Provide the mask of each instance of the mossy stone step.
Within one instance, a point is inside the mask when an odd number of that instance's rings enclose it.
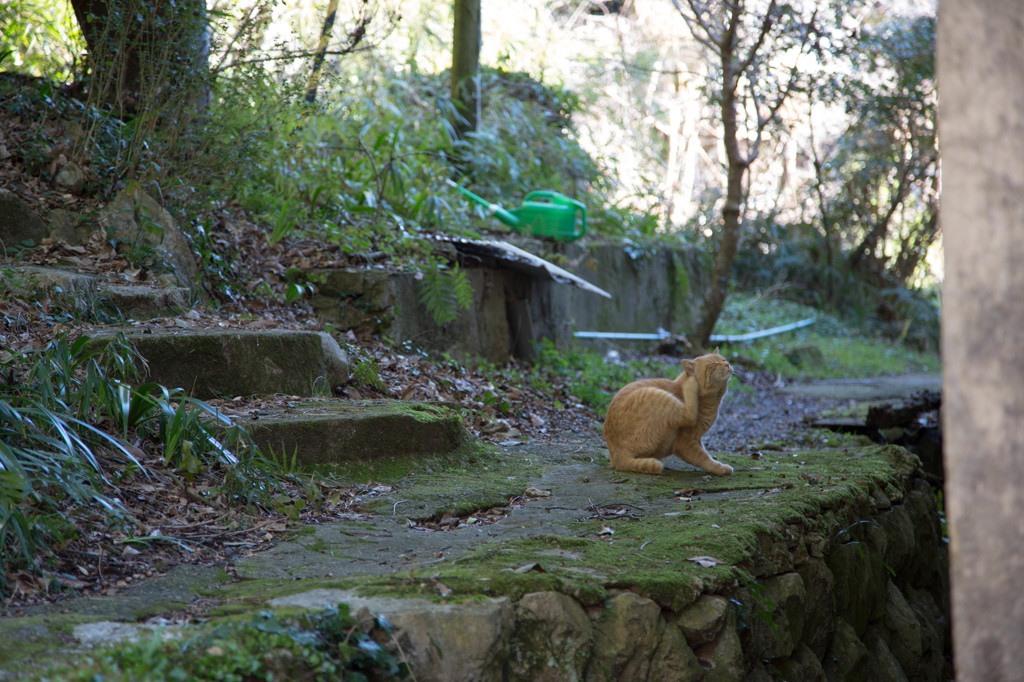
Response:
[[[303,397],[331,394],[334,388],[347,382],[349,375],[347,355],[328,333],[297,330],[215,330],[155,330],[151,333],[132,331],[125,335],[147,362],[146,380],[157,382],[169,388],[182,388],[191,396],[202,399],[260,394],[283,394]],[[117,329],[96,336],[95,343],[109,343]]]
[[[94,309],[121,317],[142,320],[176,314],[188,308],[192,295],[189,289],[180,286],[139,284],[115,284],[103,277],[60,268],[26,265],[4,268],[0,273],[0,282],[18,294],[38,299],[41,295],[48,297],[53,307],[75,311]]]
[[[306,466],[371,461],[386,457],[448,454],[470,443],[471,439],[464,427],[458,411],[444,404],[385,400],[324,400],[269,411],[256,417],[250,417],[237,421],[248,430],[262,450],[286,457],[290,461],[294,453],[296,463]]]

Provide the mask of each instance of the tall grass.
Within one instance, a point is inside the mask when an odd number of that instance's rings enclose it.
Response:
[[[153,383],[131,386],[142,361],[121,334],[107,345],[93,344],[84,336],[72,341],[60,337],[41,350],[15,353],[0,359],[0,581],[7,570],[38,569],[42,559],[75,534],[78,519],[98,512],[110,526],[127,526],[137,522],[116,498],[116,483],[134,476],[150,476],[146,462],[160,461],[188,476],[214,468],[222,469],[225,490],[242,503],[259,502],[258,495],[270,493],[259,467],[263,461],[245,430],[231,424],[211,406]]]

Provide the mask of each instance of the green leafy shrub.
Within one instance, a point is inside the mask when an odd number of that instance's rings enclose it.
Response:
[[[181,639],[165,639],[155,636],[145,641],[101,650],[78,663],[75,668],[56,671],[50,678],[58,680],[136,680],[147,679],[232,680],[333,679],[358,680],[400,680],[409,676],[408,666],[395,655],[393,647],[389,647],[392,627],[382,616],[363,626],[350,615],[348,605],[342,604],[319,612],[286,617],[267,611],[256,614],[247,621],[225,623]]]

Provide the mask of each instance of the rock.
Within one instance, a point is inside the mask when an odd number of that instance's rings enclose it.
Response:
[[[704,679],[706,671],[700,664],[696,656],[688,644],[679,628],[669,625],[665,629],[652,661],[648,680],[671,680],[679,682],[699,681]]]
[[[557,592],[546,591],[525,594],[514,608],[516,625],[509,659],[510,679],[543,682],[560,682],[564,680],[580,680],[590,657],[593,643],[593,627],[582,606],[572,598]]]
[[[501,681],[512,628],[512,609],[508,599],[502,598],[454,605],[438,604],[427,602],[389,614],[389,619],[396,629],[398,638],[406,655],[416,679],[422,682],[461,680]]]
[[[55,183],[62,188],[73,194],[80,194],[87,180],[87,176],[84,170],[75,162],[71,161],[63,165],[54,178]]]
[[[873,498],[872,503],[872,507],[873,511],[883,511],[891,509],[892,503],[886,495],[878,488],[872,488],[870,494]]]
[[[917,590],[912,587],[908,587],[903,591],[908,603],[922,625],[927,624],[940,636],[938,647],[940,653],[945,652],[950,643],[950,621],[949,616],[940,606],[929,592],[922,590]]]
[[[865,637],[865,644],[868,652],[867,659],[868,663],[865,677],[859,679],[871,680],[871,682],[909,682],[908,678],[883,638],[876,631],[870,630]]]
[[[46,216],[46,220],[50,236],[66,244],[77,245],[82,244],[87,241],[92,230],[91,226],[82,222],[81,217],[76,213],[63,209],[54,209]]]
[[[730,608],[724,626],[716,638],[711,642],[700,647],[693,649],[701,666],[705,670],[705,682],[732,682],[745,678],[742,643],[737,631],[735,612]]]
[[[298,415],[294,409],[269,409],[252,420],[239,420],[249,431],[254,441],[261,449],[294,454],[298,464],[311,465],[377,461],[388,457],[450,454],[457,451],[469,442],[469,437],[458,412],[444,405],[396,400],[336,400],[305,404]]]
[[[169,213],[156,201],[140,189],[122,191],[109,204],[99,211],[97,218],[99,225],[106,230],[108,237],[118,243],[118,250],[126,253],[132,264],[145,264],[157,271],[171,273],[182,286],[191,287],[195,285],[199,271],[190,244]]]
[[[702,595],[696,602],[678,614],[670,617],[669,621],[680,629],[691,647],[698,647],[713,641],[721,630],[725,622],[728,608],[728,600],[715,595]]]
[[[945,662],[944,658],[946,639],[945,629],[949,621],[940,614],[929,593],[916,591],[907,587],[905,595],[908,605],[914,613],[920,626],[921,642],[923,653],[912,679],[923,680],[937,680],[941,678]]]
[[[644,681],[648,679],[652,659],[666,625],[660,616],[661,609],[654,601],[639,596],[631,592],[623,592],[612,597],[607,601],[605,610],[594,629],[594,654],[589,663],[586,675],[587,680],[613,680],[617,682]]]
[[[834,579],[824,560],[812,557],[798,570],[805,587],[803,642],[819,657],[823,659],[835,628],[836,606],[834,592]]]
[[[103,620],[78,625],[73,628],[72,635],[77,641],[86,646],[108,645],[113,643],[152,637],[168,638],[178,635],[182,628],[182,625],[163,623],[153,625]]]
[[[780,537],[775,533],[763,533],[757,539],[757,544],[754,551],[755,577],[771,576],[793,571],[794,567],[793,557],[784,538]]]
[[[914,677],[923,653],[921,629],[917,617],[898,588],[890,581],[887,586],[884,618],[870,627],[869,632],[877,633],[886,643],[889,650],[908,677]]]
[[[759,657],[772,659],[782,659],[790,657],[794,652],[803,635],[804,623],[804,604],[806,600],[806,591],[801,576],[796,573],[788,573],[762,580],[751,604],[753,610],[747,622],[749,628],[753,650],[758,652]]]
[[[888,573],[880,555],[865,542],[850,542],[836,546],[828,556],[827,563],[834,577],[836,603],[837,609],[859,634],[864,632],[870,622],[883,616],[885,607],[886,584],[888,580]]]
[[[837,617],[835,630],[826,656],[824,660],[824,669],[825,675],[830,682],[856,682],[867,679],[868,653],[867,648],[857,635],[853,627],[843,619]]]
[[[935,557],[934,561],[924,562],[917,561],[907,577],[916,585],[931,588],[938,588],[942,593],[947,594],[949,577],[947,548],[943,540],[935,498],[930,486],[922,481],[907,494],[905,505],[910,512],[913,520],[914,541],[916,545],[915,552],[919,555]]]
[[[123,317],[138,320],[169,316],[187,309],[188,304],[189,290],[183,287],[156,287],[145,285],[108,285],[101,288],[98,293],[103,307],[114,310]]]
[[[452,604],[440,604],[417,598],[406,599],[389,597],[360,597],[353,592],[331,589],[319,589],[294,595],[272,599],[267,604],[276,607],[294,607],[318,609],[344,602],[350,606],[350,612],[357,614],[365,608],[372,614],[385,616],[395,628],[394,633],[409,663],[414,678],[420,682],[449,682],[455,680],[476,680],[487,682],[502,680],[513,624],[511,603],[507,598],[489,599]]]
[[[810,648],[805,645],[799,645],[792,656],[776,664],[774,674],[770,679],[781,680],[788,682],[817,682],[825,678],[825,671],[821,663]]]
[[[14,194],[6,190],[0,189],[0,248],[9,250],[26,241],[37,244],[44,238],[48,236],[47,226],[37,213],[26,203]]]
[[[926,549],[915,545],[915,523],[907,504],[894,506],[890,512],[878,516],[878,524],[883,531],[887,540],[886,549],[882,554],[886,563],[897,575],[903,575],[914,559],[914,555]]]
[[[38,299],[44,295],[53,299],[67,298],[72,300],[71,306],[76,306],[75,299],[86,299],[94,296],[96,292],[96,280],[94,276],[63,269],[29,265],[22,265],[3,269],[0,273],[0,279],[5,287],[23,296],[33,296]]]
[[[139,627],[133,624],[111,621],[98,621],[77,626],[72,631],[72,636],[81,643],[87,646],[94,646],[98,644],[118,641],[139,639],[140,633]]]
[[[817,370],[824,369],[827,365],[825,357],[819,346],[806,345],[792,348],[786,352],[785,356],[794,366],[811,370]]]

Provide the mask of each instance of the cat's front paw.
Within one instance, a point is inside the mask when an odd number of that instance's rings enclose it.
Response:
[[[711,466],[707,467],[707,470],[714,475],[723,476],[732,474],[734,470],[732,466],[718,461],[714,461]]]
[[[695,405],[698,403],[700,387],[699,381],[695,375],[685,374],[682,380],[682,393],[684,403]]]

